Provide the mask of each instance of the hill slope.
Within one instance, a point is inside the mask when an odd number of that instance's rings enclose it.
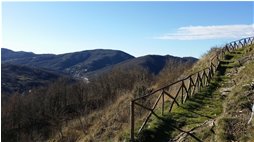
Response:
[[[253,113],[251,109],[254,105],[254,74],[253,70],[254,64],[254,44],[240,49],[227,53],[222,61],[221,61],[216,74],[209,85],[204,88],[178,107],[174,107],[171,112],[159,117],[153,117],[147,128],[141,132],[141,133],[138,137],[138,141],[143,141],[147,142],[152,141],[175,141],[179,142],[188,141],[244,141],[249,142],[253,140],[254,128],[254,122],[251,118],[251,113]]]
[[[125,69],[136,67],[134,66],[138,66],[146,69],[151,73],[155,74],[156,76],[166,65],[173,66],[177,65],[181,66],[181,64],[188,62],[191,64],[195,63],[197,60],[196,58],[190,57],[183,57],[183,58],[171,56],[169,55],[164,56],[154,55],[147,55],[145,56],[144,56],[136,58],[129,60],[126,61],[119,64],[118,67],[127,68]]]
[[[169,55],[164,56],[156,55],[145,55],[147,56],[143,56],[126,60],[117,64],[103,68],[103,69],[92,72],[87,73],[88,76],[99,75],[105,72],[107,72],[113,69],[118,69],[127,70],[125,71],[131,70],[134,68],[141,68],[148,71],[148,72],[152,74],[157,75],[164,69],[169,66],[181,66],[185,64],[193,65],[198,59],[191,57],[186,57],[180,58],[182,57],[177,57]]]
[[[23,93],[23,92],[38,86],[44,86],[61,77],[62,76],[63,78],[63,73],[62,75],[58,73],[51,71],[34,68],[31,68],[26,66],[16,65],[6,64],[2,64],[1,67],[1,76],[2,76],[1,80],[2,93],[11,93],[16,92]]]

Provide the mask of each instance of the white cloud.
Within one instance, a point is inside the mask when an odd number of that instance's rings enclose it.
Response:
[[[234,39],[252,36],[254,36],[254,24],[250,24],[252,25],[229,25],[209,26],[194,26],[182,27],[178,28],[176,32],[174,33],[168,33],[164,35],[158,37],[154,37],[157,39],[168,40],[196,40],[215,39],[229,39],[234,38]]]

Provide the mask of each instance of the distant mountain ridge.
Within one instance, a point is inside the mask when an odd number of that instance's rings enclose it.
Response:
[[[157,74],[163,69],[167,62],[171,62],[172,65],[176,64],[180,64],[184,62],[188,62],[193,63],[197,61],[197,59],[192,57],[177,57],[169,55],[162,56],[160,55],[148,55],[135,58],[135,57],[129,54],[122,51],[117,50],[101,49],[89,50],[77,52],[61,54],[57,55],[53,54],[35,54],[31,52],[27,52],[21,51],[16,52],[5,48],[1,48],[2,63],[9,64],[26,66],[36,68],[44,69],[61,73],[65,73],[77,78],[98,75],[102,73],[110,70],[113,68],[117,68],[130,69],[133,67],[139,67],[147,69],[150,73]]]
[[[31,52],[27,52],[21,51],[15,52],[9,49],[3,48],[1,48],[1,60],[4,61],[15,59],[19,59],[24,58],[33,57],[37,55]]]
[[[114,69],[118,68],[122,69],[126,71],[131,70],[136,67],[145,69],[150,73],[156,75],[167,65],[174,66],[178,65],[179,66],[183,65],[184,63],[193,64],[198,60],[192,57],[176,57],[168,55],[164,56],[156,55],[148,55],[140,57],[135,58],[135,57],[122,51],[114,50],[110,50],[100,49],[83,51],[63,54],[58,55],[52,54],[35,54],[31,52],[26,52],[22,51],[16,52],[5,48],[1,48],[2,68],[2,91],[11,93],[16,91],[20,92],[25,91],[34,87],[40,86],[44,86],[53,81],[61,77],[65,76],[69,76],[72,78],[85,79],[95,77],[104,73],[109,72]]]
[[[36,54],[29,52],[15,52],[11,50],[3,48],[1,50],[2,59],[2,63],[5,63],[19,65],[25,65],[31,67],[36,67],[53,70],[60,72],[68,73],[69,74],[73,76],[81,76],[93,71],[101,69],[105,67],[113,65],[126,60],[134,58],[134,57],[124,52],[116,50],[107,50],[103,49],[89,50],[71,53],[62,54],[58,55],[52,54]]]
[[[197,60],[196,58],[190,57],[186,57],[180,58],[182,57],[177,57],[169,55],[162,56],[160,55],[145,55],[147,56],[143,56],[135,58],[122,62],[117,65],[117,67],[129,69],[127,68],[133,68],[131,67],[138,66],[146,69],[151,73],[156,75],[167,65],[165,64],[176,65],[180,65],[183,63],[188,62],[191,64],[195,63]]]

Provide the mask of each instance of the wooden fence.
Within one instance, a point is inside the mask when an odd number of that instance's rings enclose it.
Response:
[[[178,106],[183,103],[189,98],[199,91],[204,87],[208,85],[215,73],[220,63],[221,59],[223,59],[226,52],[231,52],[239,48],[241,48],[247,45],[254,44],[254,37],[249,37],[247,38],[246,38],[231,42],[227,44],[222,48],[221,48],[219,52],[210,59],[209,67],[205,68],[202,70],[192,74],[183,79],[177,81],[164,87],[158,89],[152,92],[140,97],[131,100],[130,105],[130,142],[134,142],[135,138],[134,134],[135,124],[135,109],[137,109],[137,107],[140,107],[148,111],[148,112],[141,126],[138,130],[137,134],[139,134],[145,127],[152,115],[158,116],[158,114],[156,114],[155,110],[158,106],[158,105],[161,100],[161,105],[159,109],[161,110],[161,115],[163,115],[165,110],[166,109],[168,109],[170,113],[174,105]],[[139,102],[152,96],[157,96],[157,98],[153,104],[152,106],[146,106]],[[166,104],[167,102],[169,107],[165,108]],[[176,91],[171,91],[173,90],[172,87]],[[166,97],[168,97],[166,102]]]

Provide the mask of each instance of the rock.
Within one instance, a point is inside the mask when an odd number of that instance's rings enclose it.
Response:
[[[231,92],[232,88],[223,88],[219,91],[222,92],[223,93],[224,92],[228,92],[226,93]]]
[[[227,96],[228,93],[231,92],[232,88],[223,88],[219,91],[221,92],[221,96]]]
[[[254,82],[251,82],[250,87],[251,90],[254,90]]]
[[[221,92],[223,93],[220,95],[225,96],[229,93],[223,92]]]
[[[254,84],[253,80],[250,84],[246,84],[242,85],[242,87],[247,89],[248,88],[250,90],[254,90]]]

